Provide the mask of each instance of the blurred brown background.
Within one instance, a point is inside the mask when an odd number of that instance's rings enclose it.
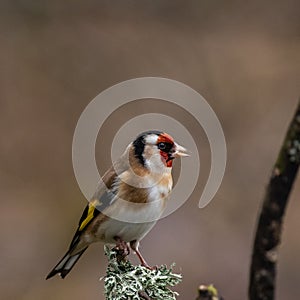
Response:
[[[47,281],[43,279],[67,248],[86,200],[81,194],[73,173],[71,155],[72,138],[76,123],[83,109],[102,90],[123,80],[143,76],[161,76],[181,81],[200,92],[212,106],[222,123],[227,142],[228,158],[226,173],[221,187],[212,203],[204,209],[197,209],[198,197],[193,197],[177,212],[162,220],[142,242],[143,253],[151,264],[177,263],[177,270],[184,274],[184,281],[177,289],[181,295],[179,299],[194,299],[199,283],[214,283],[227,300],[246,299],[250,255],[256,218],[272,166],[299,96],[300,61],[299,16],[300,2],[295,0],[279,1],[156,1],[58,1],[8,0],[0,3],[0,85],[0,186],[1,208],[0,281],[1,299],[102,299],[103,286],[97,279],[104,275],[106,263],[101,244],[91,247],[64,281],[57,278]],[[297,181],[287,211],[279,262],[277,299],[296,299],[300,297],[299,287],[300,277],[299,203],[300,187]],[[108,125],[99,142],[105,144],[112,134]],[[209,145],[204,143],[201,159],[209,157]],[[107,158],[98,157],[99,166],[108,166]],[[203,174],[207,174],[209,165],[203,165]]]

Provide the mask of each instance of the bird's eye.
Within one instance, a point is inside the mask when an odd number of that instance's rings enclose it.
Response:
[[[162,142],[161,141],[158,145],[158,147],[160,150],[164,150],[166,148],[166,144]]]

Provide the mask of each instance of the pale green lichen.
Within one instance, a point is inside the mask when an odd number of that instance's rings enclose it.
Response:
[[[171,290],[170,288],[178,284],[182,279],[182,275],[173,273],[174,264],[169,268],[164,265],[154,270],[150,270],[142,266],[133,266],[129,260],[118,262],[115,251],[106,246],[105,247],[105,255],[107,256],[109,261],[105,276],[101,278],[104,282],[105,294],[106,300],[141,300],[146,298],[140,295],[144,293],[149,296],[149,299],[162,300],[175,300],[178,293]]]

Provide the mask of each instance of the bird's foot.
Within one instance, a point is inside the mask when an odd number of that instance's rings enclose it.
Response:
[[[156,270],[159,268],[156,266],[152,266],[154,267],[149,266],[149,265],[143,257],[139,250],[138,251],[138,247],[139,243],[135,240],[134,240],[130,242],[131,249],[135,252],[139,259],[141,263],[141,267],[142,266],[150,270]]]
[[[118,261],[127,260],[127,257],[130,253],[130,249],[127,243],[120,238],[115,236],[116,246],[112,249],[116,251],[117,255],[117,257]]]
[[[158,266],[157,265],[153,266],[149,266],[146,262],[142,263],[141,262],[141,266],[142,266],[152,271],[155,270],[155,271],[158,270]]]

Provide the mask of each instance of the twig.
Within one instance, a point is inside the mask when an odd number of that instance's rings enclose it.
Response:
[[[147,300],[151,300],[153,299],[149,297],[146,292],[142,291],[139,291],[138,293],[141,298]]]
[[[276,268],[278,253],[278,247],[280,243],[283,218],[288,199],[290,193],[298,170],[300,158],[300,104],[299,102],[296,112],[291,122],[272,173],[266,192],[258,223],[253,249],[252,257],[252,261],[250,273],[249,296],[249,300],[270,300],[274,299],[275,290]]]

